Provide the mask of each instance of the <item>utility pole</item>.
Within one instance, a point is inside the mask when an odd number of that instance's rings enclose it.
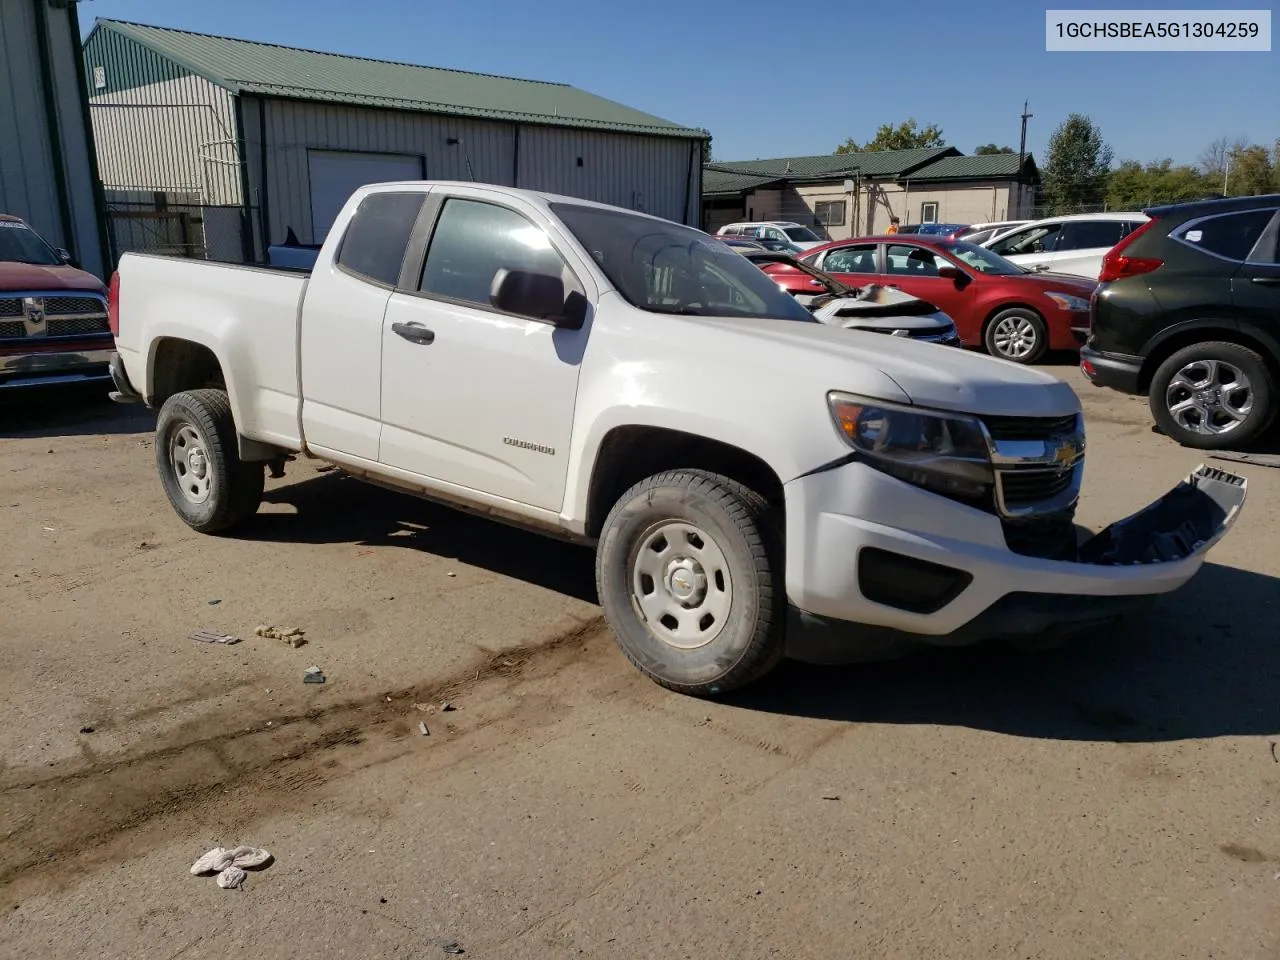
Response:
[[[1019,187],[1019,194],[1018,203],[1019,215],[1022,215],[1023,168],[1025,160],[1025,153],[1027,122],[1033,115],[1028,112],[1029,100],[1024,100],[1024,110],[1021,116],[1021,130],[1017,179]]]
[[[1225,196],[1229,196],[1228,189],[1228,185],[1231,162],[1231,155],[1228,151],[1225,161],[1223,195]]]

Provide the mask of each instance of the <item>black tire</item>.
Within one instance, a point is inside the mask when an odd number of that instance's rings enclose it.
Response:
[[[992,356],[1021,364],[1034,364],[1044,356],[1048,349],[1048,332],[1044,321],[1036,311],[1026,307],[1011,307],[1000,311],[989,320],[983,332],[984,349]],[[1018,326],[1018,336],[1013,343],[1003,342],[1001,335],[1010,332],[1007,328],[1014,325]]]
[[[165,492],[175,511],[188,526],[202,533],[215,533],[229,530],[255,514],[261,502],[264,485],[264,465],[259,462],[245,462],[238,458],[236,430],[227,393],[217,389],[200,389],[174,394],[163,405],[157,419],[155,447],[157,466]],[[187,456],[172,456],[173,451],[188,450]],[[204,489],[204,497],[197,498],[198,489]]]
[[[1174,353],[1157,368],[1148,391],[1149,408],[1159,430],[1182,445],[1190,448],[1207,450],[1240,449],[1248,446],[1268,429],[1276,415],[1276,392],[1274,375],[1260,355],[1249,348],[1230,342],[1211,341],[1188,346]],[[1252,392],[1252,408],[1246,416],[1225,432],[1209,433],[1198,432],[1194,421],[1205,422],[1202,409],[1191,409],[1177,415],[1169,408],[1182,398],[1195,395],[1189,386],[1173,383],[1181,371],[1202,366],[1206,375],[1212,362],[1231,366],[1247,380]],[[1239,392],[1223,391],[1223,369],[1214,385],[1205,389],[1216,390],[1220,399],[1230,401],[1241,396]],[[1224,414],[1210,415],[1209,422],[1223,422]]]
[[[695,696],[714,696],[739,688],[765,675],[784,658],[785,592],[783,581],[782,539],[764,498],[739,482],[704,470],[676,470],[652,476],[632,487],[614,505],[605,522],[596,555],[597,587],[604,614],[623,652],[640,671],[667,689]],[[705,629],[717,631],[701,647],[685,648],[663,638],[663,617],[651,630],[637,597],[640,552],[665,523],[687,523],[710,538],[710,546],[675,529],[708,568],[721,565],[711,554],[718,550],[728,577],[722,580],[695,564],[694,576],[705,580],[709,604],[695,609],[711,609],[713,591],[728,597],[728,612]],[[673,602],[670,591],[659,595],[647,591],[645,595]]]

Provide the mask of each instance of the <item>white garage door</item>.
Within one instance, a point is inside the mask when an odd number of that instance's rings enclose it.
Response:
[[[423,178],[423,159],[418,156],[390,154],[310,150],[308,154],[313,242],[322,243],[338,214],[354,190],[366,184],[393,181],[419,180]]]

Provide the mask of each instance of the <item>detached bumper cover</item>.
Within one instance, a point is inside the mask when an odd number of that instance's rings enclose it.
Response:
[[[890,481],[899,488],[889,496],[908,519],[931,519],[932,530],[895,529],[828,512],[809,519],[818,539],[809,551],[800,546],[798,579],[811,581],[793,590],[789,562],[788,591],[791,604],[787,653],[800,659],[824,662],[858,659],[921,644],[959,646],[994,639],[1041,639],[1084,631],[1116,620],[1183,586],[1200,569],[1208,552],[1235,523],[1248,489],[1244,478],[1202,465],[1156,502],[1101,531],[1079,547],[1074,562],[1021,556],[1007,549],[997,518]],[[859,571],[864,548],[956,570],[966,585],[939,609],[925,613],[874,602],[861,593]],[[944,527],[968,534],[968,542],[939,534]],[[929,502],[911,503],[919,495]]]

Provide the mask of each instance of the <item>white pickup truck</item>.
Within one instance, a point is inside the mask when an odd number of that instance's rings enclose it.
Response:
[[[760,677],[788,653],[812,661],[854,660],[923,643],[960,644],[990,638],[1038,642],[1109,621],[1189,580],[1235,520],[1246,495],[1243,479],[1203,466],[1150,507],[1081,543],[1073,519],[1084,470],[1083,418],[1073,389],[1049,375],[950,347],[822,324],[749,261],[699,231],[634,212],[567,198],[472,183],[417,182],[364,186],[350,198],[307,274],[128,254],[109,285],[116,397],[159,407],[155,453],[165,492],[181,519],[200,532],[228,531],[256,513],[268,465],[275,476],[298,454],[337,464],[349,474],[594,546],[599,601],[622,650],[647,676],[677,691],[714,696]]]

